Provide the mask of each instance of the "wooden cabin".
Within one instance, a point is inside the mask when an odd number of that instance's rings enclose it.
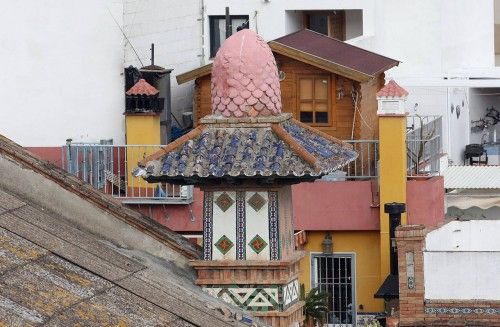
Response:
[[[285,36],[268,43],[274,53],[280,77],[283,112],[289,112],[297,119],[340,139],[378,139],[377,101],[376,94],[385,83],[384,71],[398,65],[398,61],[377,54],[315,32],[306,29]],[[211,73],[212,63],[177,76],[178,85],[195,80],[195,88],[193,108],[195,124],[202,117],[211,113]]]

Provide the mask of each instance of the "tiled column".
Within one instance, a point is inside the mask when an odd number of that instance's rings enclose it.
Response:
[[[426,230],[424,225],[407,225],[405,226],[399,226],[396,231],[396,239],[398,252],[399,274],[399,290],[400,326],[423,326],[424,322],[424,298],[425,294],[424,289],[424,274],[423,269],[424,267],[423,254]]]
[[[227,302],[239,306],[266,321],[273,326],[287,327],[303,320],[303,302],[299,300],[299,262],[303,254],[295,251],[294,233],[292,216],[291,185],[266,188],[259,187],[237,188],[227,186],[204,188],[204,208],[203,212],[204,230],[204,260],[191,261],[191,265],[197,270],[198,277],[197,282],[206,292]]]

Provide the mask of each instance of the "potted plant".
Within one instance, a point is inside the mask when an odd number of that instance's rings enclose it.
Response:
[[[305,325],[309,327],[320,325],[325,322],[326,314],[329,312],[328,303],[329,294],[325,292],[319,291],[318,287],[313,288],[305,295],[304,285],[301,283],[301,298],[305,303],[304,307]]]

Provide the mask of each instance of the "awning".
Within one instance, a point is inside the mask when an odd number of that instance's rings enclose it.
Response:
[[[444,187],[447,189],[500,189],[500,166],[450,166],[444,170],[443,174],[444,178]]]
[[[463,210],[468,209],[473,207],[477,207],[483,209],[488,209],[494,207],[500,207],[500,195],[490,195],[492,196],[484,195],[447,195],[446,197],[447,207],[455,207]]]

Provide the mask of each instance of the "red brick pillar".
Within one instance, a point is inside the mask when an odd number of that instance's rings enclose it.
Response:
[[[398,253],[399,284],[400,318],[400,326],[424,326],[424,292],[423,253],[426,231],[424,225],[405,225],[399,226],[396,230],[396,238]]]

